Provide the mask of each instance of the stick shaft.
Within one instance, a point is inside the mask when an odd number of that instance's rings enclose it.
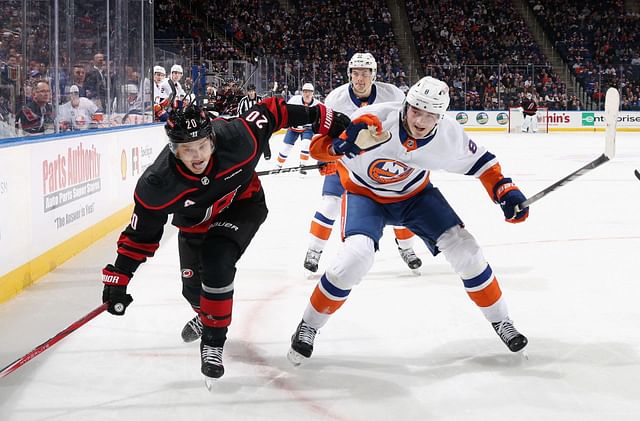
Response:
[[[591,162],[561,179],[534,195],[530,197],[522,203],[516,206],[516,212],[518,212],[522,209],[528,206],[568,183],[610,160],[605,154],[603,154]]]
[[[0,370],[0,378],[4,377],[16,370],[34,358],[41,353],[45,351],[64,338],[103,312],[108,308],[108,303],[103,304],[73,323],[65,329],[43,343],[39,345],[31,351],[22,357],[16,360],[7,366]]]
[[[280,168],[269,170],[258,171],[256,172],[258,176],[268,175],[275,174],[293,172],[301,171],[306,170],[316,169],[320,168],[326,164],[313,164],[311,165],[305,165],[307,166],[302,165],[295,167]]]

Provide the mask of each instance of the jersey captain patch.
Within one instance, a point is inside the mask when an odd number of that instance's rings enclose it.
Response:
[[[368,174],[371,179],[381,184],[386,184],[393,183],[404,180],[411,175],[414,169],[398,161],[390,159],[378,159],[370,163],[368,170]]]

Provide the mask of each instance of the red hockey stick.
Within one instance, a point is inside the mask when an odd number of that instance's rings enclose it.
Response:
[[[67,336],[103,312],[108,308],[108,303],[104,303],[72,324],[62,331],[58,333],[53,337],[38,346],[22,357],[16,360],[7,366],[0,370],[0,378],[4,377],[16,370]]]

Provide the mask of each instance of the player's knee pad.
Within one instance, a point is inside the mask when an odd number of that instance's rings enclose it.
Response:
[[[337,287],[344,290],[348,290],[360,282],[373,265],[375,253],[374,242],[371,238],[363,235],[356,235],[346,238],[342,248],[334,260],[335,263],[327,269],[326,274],[329,281]]]
[[[341,203],[341,198],[337,196],[329,195],[323,195],[322,198],[321,203],[318,209],[318,212],[327,218],[332,220],[336,220],[340,213]]]
[[[475,239],[464,227],[456,226],[449,229],[438,238],[437,243],[438,248],[442,251],[446,259],[455,271],[464,279],[475,276],[486,268],[487,263],[480,248]]]

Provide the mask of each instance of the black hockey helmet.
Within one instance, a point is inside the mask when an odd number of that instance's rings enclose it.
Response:
[[[175,148],[176,144],[192,142],[203,138],[208,137],[213,141],[214,138],[210,119],[207,112],[193,103],[184,109],[179,108],[171,111],[165,125],[165,130],[169,140],[171,149],[175,154]]]
[[[212,135],[212,130],[211,123],[208,115],[206,111],[195,105],[191,105],[184,109],[172,110],[165,124],[165,131],[171,142],[176,143],[187,143]]]
[[[253,84],[249,84],[247,87],[247,91],[251,91],[251,90],[255,91],[256,90],[256,86]]]

